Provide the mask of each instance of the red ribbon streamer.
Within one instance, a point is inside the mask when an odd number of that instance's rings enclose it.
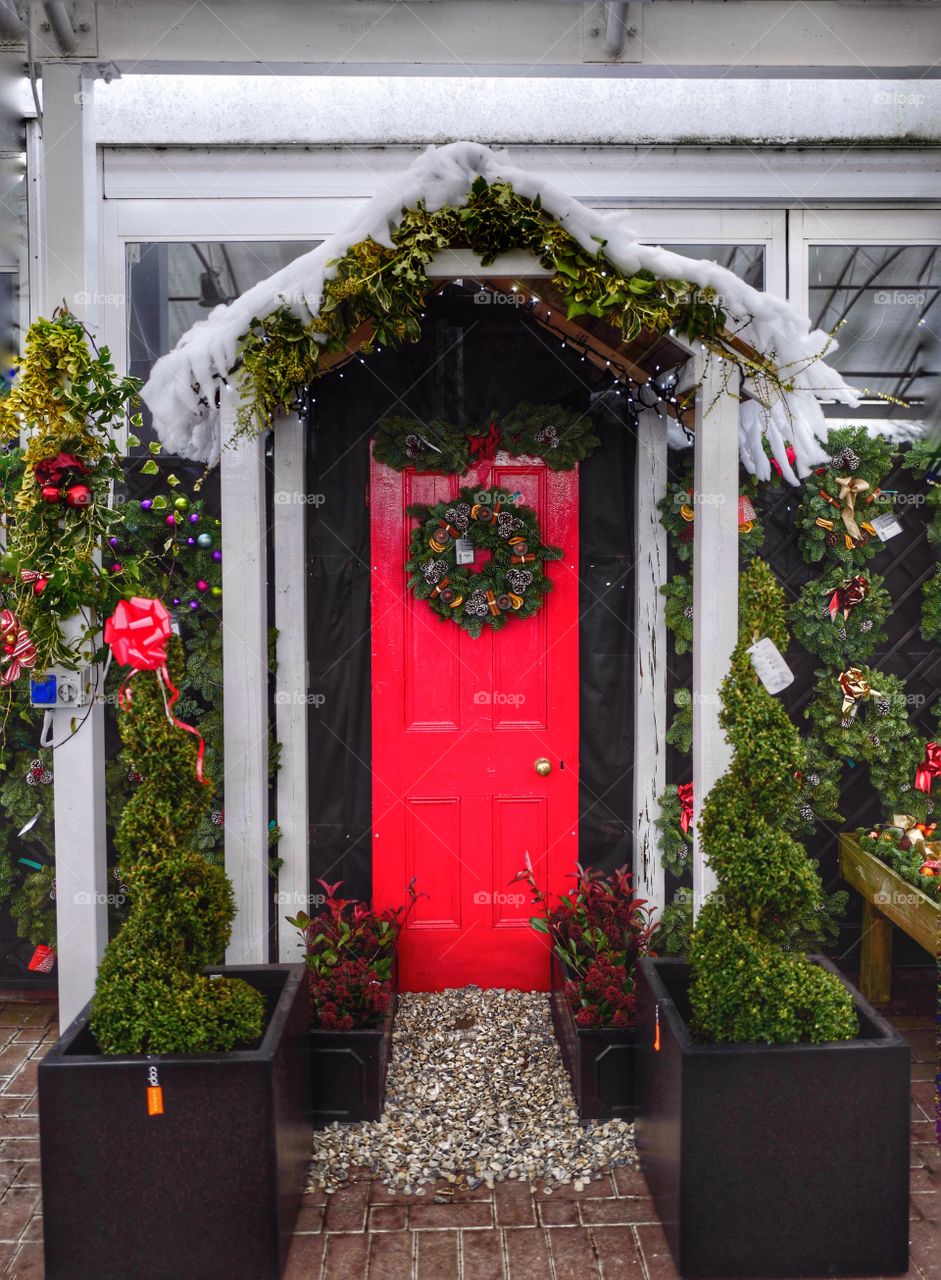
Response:
[[[925,758],[918,767],[915,778],[915,788],[926,793],[930,793],[934,777],[941,775],[941,744],[929,741],[926,745],[926,753]]]
[[[680,821],[681,829],[684,834],[688,833],[693,817],[693,784],[692,782],[685,784],[678,784],[677,793],[682,806]]]

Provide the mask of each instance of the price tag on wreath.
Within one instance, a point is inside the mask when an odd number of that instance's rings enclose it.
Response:
[[[884,513],[873,518],[871,524],[880,540],[885,542],[903,532],[902,526],[892,513]]]
[[[455,540],[455,553],[457,565],[472,565],[475,561],[475,554],[474,545],[470,538],[463,537]]]
[[[748,648],[752,664],[764,688],[771,694],[777,694],[794,682],[794,675],[778,648],[770,638],[764,637]]]

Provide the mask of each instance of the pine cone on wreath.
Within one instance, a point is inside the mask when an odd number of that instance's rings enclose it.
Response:
[[[814,818],[814,811],[810,805],[805,804],[800,807],[799,814],[803,821],[808,822],[812,822]]]
[[[861,632],[867,634],[872,631],[874,624],[873,619],[867,619],[861,622],[860,627]]]
[[[694,611],[692,605],[689,605],[684,608],[683,614],[684,618],[689,621],[693,621]]]
[[[840,451],[837,455],[832,458],[832,465],[837,468],[843,468],[853,471],[857,470],[860,464],[860,459],[853,449],[847,446]]]
[[[891,708],[890,703],[886,700],[881,700],[876,703],[877,712],[881,717],[886,717],[890,714]]]
[[[806,780],[809,786],[816,787],[820,784],[820,776],[816,773],[811,773],[806,775]]]

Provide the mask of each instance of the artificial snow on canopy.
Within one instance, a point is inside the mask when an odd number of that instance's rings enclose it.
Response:
[[[826,422],[818,400],[825,399],[856,407],[860,397],[821,356],[836,345],[829,334],[811,328],[808,318],[789,304],[749,286],[730,271],[710,261],[693,260],[659,247],[639,243],[617,214],[591,209],[541,177],[512,165],[507,155],[467,141],[429,148],[366,204],[347,230],[333,236],[192,327],[170,353],[158,360],[141,395],[153,414],[155,432],[169,453],[214,465],[220,457],[220,422],[213,388],[225,381],[239,362],[240,343],[261,318],[286,310],[306,325],[320,314],[325,284],[335,276],[338,262],[355,246],[367,241],[393,249],[393,235],[407,211],[422,207],[430,213],[465,206],[475,182],[508,184],[516,195],[534,202],[589,255],[603,257],[625,276],[644,271],[663,281],[680,281],[713,290],[736,337],[773,362],[778,379],[768,382],[767,404],[753,398],[742,403],[740,413],[740,453],[746,470],[764,480],[771,474],[765,443],[792,485],[825,459]],[[793,467],[787,455],[787,442],[794,447]]]

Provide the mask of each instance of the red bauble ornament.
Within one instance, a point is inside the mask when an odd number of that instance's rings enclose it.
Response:
[[[72,486],[66,491],[65,496],[67,503],[73,507],[83,507],[91,504],[92,500],[92,494],[90,489],[87,485],[81,484],[77,484]]]
[[[61,492],[59,488],[54,485],[47,485],[42,488],[41,493],[44,500],[49,503],[55,503],[59,501],[61,496]]]
[[[38,595],[42,593],[48,583],[48,578],[37,578],[33,584],[34,593]]]

